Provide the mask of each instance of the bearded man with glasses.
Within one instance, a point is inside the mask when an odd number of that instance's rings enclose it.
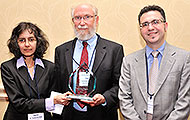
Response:
[[[63,111],[61,116],[54,115],[54,119],[67,120],[117,120],[118,118],[117,112],[118,102],[118,94],[120,70],[122,61],[124,54],[122,45],[105,39],[100,36],[101,35],[96,34],[96,30],[99,20],[98,12],[97,8],[89,4],[80,4],[72,9],[71,15],[74,27],[74,31],[76,36],[74,39],[59,46],[55,49],[55,64],[56,68],[55,73],[57,77],[58,85],[57,92],[64,93],[70,91],[75,95],[80,90],[85,87],[90,89],[92,86],[95,88],[90,96],[92,97],[92,101],[81,101],[74,98],[66,98],[69,96],[64,96],[63,99],[68,101],[64,105]],[[77,68],[79,67],[83,68],[86,72],[79,71]],[[91,76],[87,75],[92,72],[95,79],[93,80]],[[96,81],[91,87],[91,81]],[[77,69],[80,74],[75,75],[73,74],[77,73]],[[78,81],[82,82],[82,84],[77,84]],[[88,85],[85,83],[89,83]]]

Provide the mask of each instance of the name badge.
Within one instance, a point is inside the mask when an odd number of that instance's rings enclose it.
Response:
[[[44,113],[34,113],[32,114],[28,114],[28,120],[44,120]]]
[[[147,113],[153,114],[153,109],[154,97],[152,96],[153,97],[148,97],[148,104],[147,109]]]
[[[88,84],[90,77],[90,73],[88,72],[79,72],[79,86],[88,86]]]

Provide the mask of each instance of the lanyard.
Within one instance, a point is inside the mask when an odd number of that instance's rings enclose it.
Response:
[[[154,93],[152,94],[150,94],[149,89],[149,77],[147,77],[147,92],[150,97],[151,100],[154,95]]]
[[[38,85],[37,82],[38,82],[35,77],[36,66],[34,62],[34,76],[33,80],[35,81],[35,85],[37,90],[38,99],[40,99],[40,94],[38,89]],[[32,98],[32,94],[31,89],[32,89],[31,84],[31,79],[32,79],[29,72],[28,67],[26,66],[28,74],[29,90],[30,94],[30,98]],[[26,63],[25,62],[25,64],[26,64]]]
[[[149,77],[148,72],[148,59],[147,61],[148,57],[147,59],[146,55],[145,53],[146,61],[146,65],[147,73],[146,71],[147,75],[147,93],[150,97],[151,99],[154,95],[154,93],[152,94],[150,94],[149,89],[149,79],[148,75]]]
[[[96,48],[96,45],[95,47],[92,54],[88,68],[90,68],[92,61]],[[71,51],[71,55],[74,62],[79,66],[81,65],[74,59],[73,54],[73,48]],[[98,40],[97,41],[98,43]],[[97,43],[96,44],[97,46]],[[73,46],[73,45],[72,44],[72,46]]]
[[[77,71],[82,67],[73,57],[74,45],[74,41],[73,39],[71,53],[72,59],[79,67],[70,74],[69,79],[69,84],[68,85],[70,90],[75,94],[75,93],[71,87],[70,84],[72,80],[72,77],[76,71]],[[87,94],[89,95],[95,90],[96,86],[96,78],[92,71],[87,69],[86,72],[87,70],[94,79],[94,83],[93,90],[89,93]],[[96,48],[98,41],[97,39],[96,45],[93,51],[90,61],[89,67],[87,68],[90,68],[92,61]]]
[[[69,81],[68,85],[69,89],[73,92],[74,95],[76,95],[72,88],[71,87],[72,76],[73,76],[75,72],[79,70],[81,67],[80,65],[79,67],[72,72],[69,77]],[[89,92],[87,96],[89,96],[96,88],[96,78],[92,71],[88,70],[90,71],[88,71],[93,78],[94,78],[94,82],[93,89],[91,92]]]

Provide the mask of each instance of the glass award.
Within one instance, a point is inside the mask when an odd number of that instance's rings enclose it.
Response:
[[[70,74],[69,79],[68,88],[69,86],[69,88],[73,94],[74,95],[70,95],[66,97],[68,98],[79,100],[92,101],[93,101],[93,99],[91,95],[94,91],[96,87],[96,78],[91,70],[89,70],[88,66],[85,64],[84,64],[80,66]],[[73,85],[75,79],[75,87],[73,90]],[[84,93],[85,90],[85,95]]]

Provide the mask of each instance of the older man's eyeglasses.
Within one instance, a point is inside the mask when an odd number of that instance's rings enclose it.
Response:
[[[36,40],[34,37],[31,37],[27,39],[23,38],[18,38],[18,40],[17,40],[19,44],[25,44],[28,39],[28,43],[31,44],[37,41]]]
[[[98,15],[93,16],[89,15],[86,15],[82,17],[81,16],[77,16],[73,17],[73,20],[76,21],[81,21],[83,18],[84,21],[88,21],[92,19],[90,18],[96,17]]]
[[[165,20],[159,19],[155,19],[150,22],[144,22],[140,24],[140,28],[148,28],[151,23],[152,26],[156,26],[162,23],[165,23]]]

